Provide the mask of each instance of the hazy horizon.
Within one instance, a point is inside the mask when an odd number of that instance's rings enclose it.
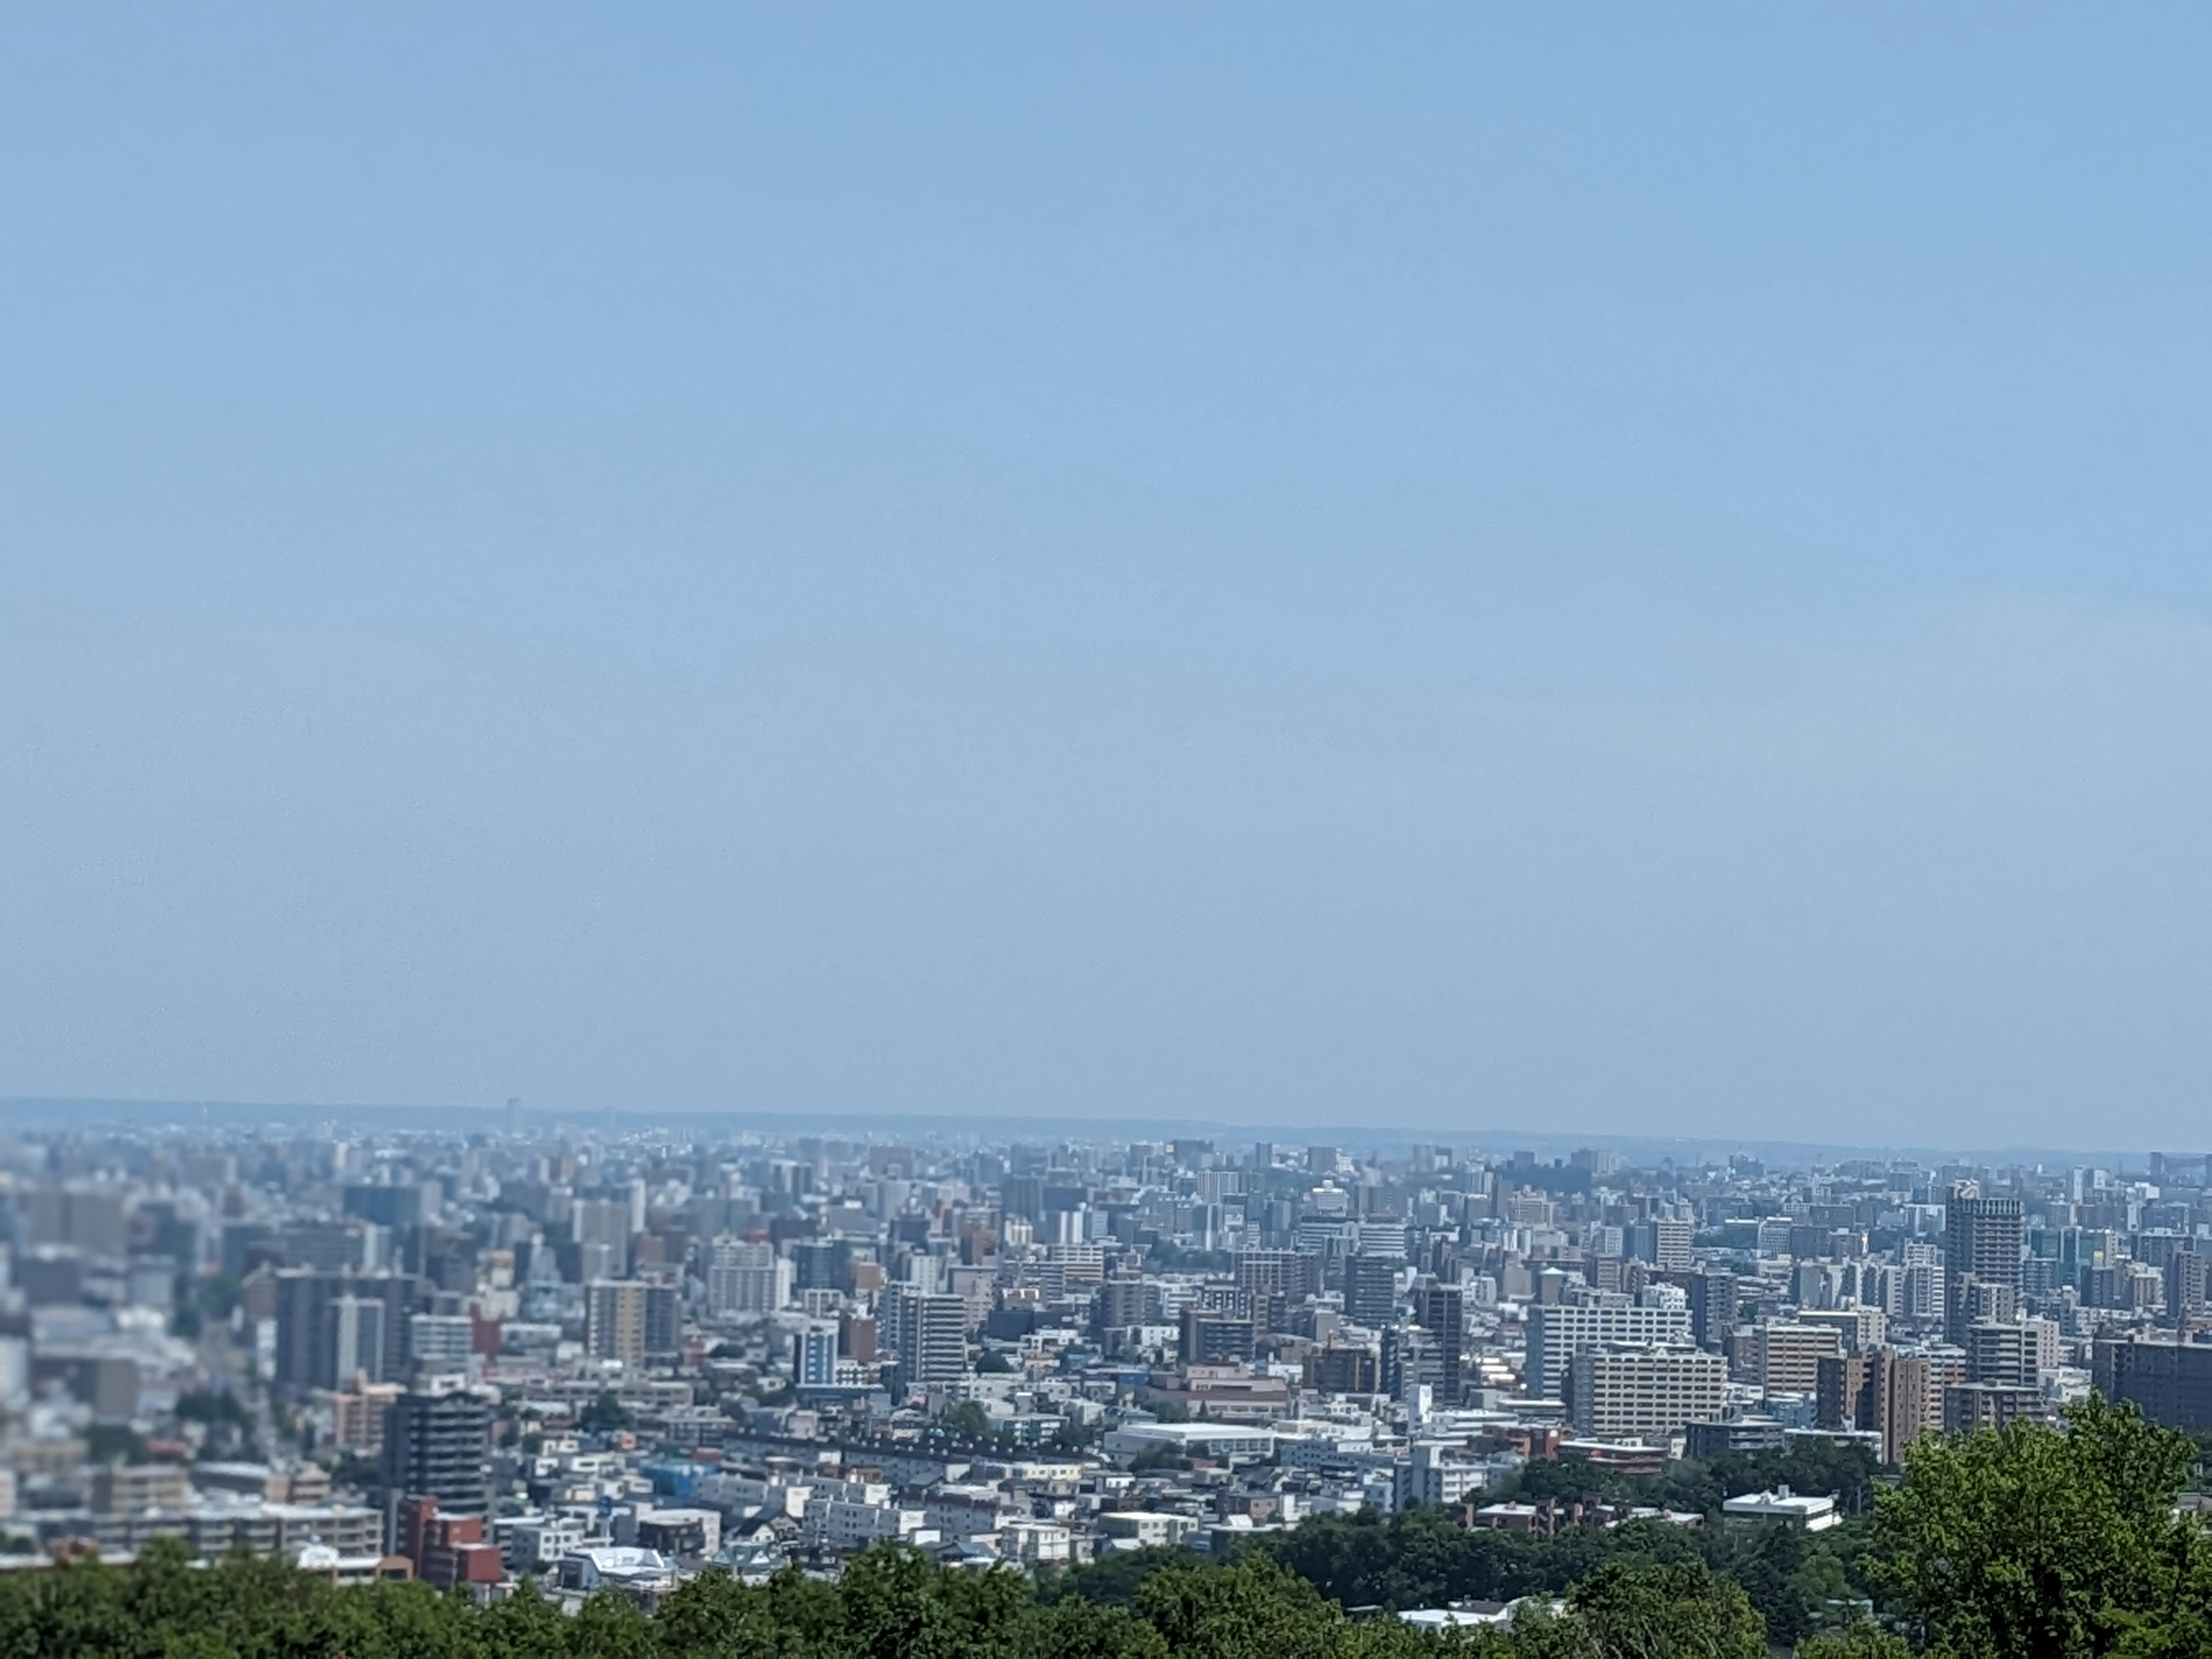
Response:
[[[442,9],[20,11],[0,27],[0,1097],[529,1103],[535,1109],[1126,1118],[1455,1129],[1539,1121],[1594,1136],[2187,1150],[2212,1068],[2212,560],[2204,556],[2212,118],[2195,81],[2212,21],[2193,9],[1580,10]]]

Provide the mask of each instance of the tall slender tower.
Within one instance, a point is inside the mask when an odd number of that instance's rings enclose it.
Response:
[[[2019,1199],[1983,1198],[1976,1183],[1969,1180],[1953,1186],[1946,1206],[1946,1285],[1945,1334],[1947,1342],[1964,1347],[1970,1326],[1979,1317],[2009,1317],[2016,1311],[2022,1279],[2023,1206]]]

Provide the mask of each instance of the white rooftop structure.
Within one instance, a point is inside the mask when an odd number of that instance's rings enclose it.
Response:
[[[1834,1496],[1796,1495],[1785,1485],[1771,1491],[1743,1495],[1724,1500],[1722,1507],[1725,1521],[1741,1523],[1781,1522],[1813,1532],[1836,1526],[1840,1521]]]

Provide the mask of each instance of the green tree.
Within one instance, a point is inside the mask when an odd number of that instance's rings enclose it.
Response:
[[[1563,1615],[1525,1615],[1518,1623],[1508,1650],[1515,1659],[1765,1659],[1768,1650],[1765,1628],[1741,1589],[1693,1560],[1662,1564],[1615,1561],[1607,1564],[1570,1591]]]
[[[1268,1557],[1257,1556],[1224,1569],[1166,1569],[1150,1577],[1137,1595],[1137,1607],[1178,1659],[1328,1659],[1346,1616],[1305,1582],[1285,1573]]]
[[[583,1408],[578,1418],[579,1426],[587,1432],[604,1433],[633,1427],[635,1419],[611,1390],[604,1390]]]
[[[973,1443],[989,1440],[996,1431],[987,1409],[979,1402],[967,1400],[953,1405],[939,1413],[932,1423],[936,1431],[953,1438]]]
[[[1911,1659],[1911,1649],[1903,1638],[1863,1623],[1843,1632],[1814,1636],[1797,1648],[1797,1659]]]
[[[2206,1603],[2206,1547],[2194,1527],[2175,1516],[2172,1504],[2195,1454],[2187,1437],[2146,1423],[2136,1410],[2094,1399],[2068,1409],[2064,1431],[2029,1421],[1960,1437],[1929,1437],[1910,1449],[1903,1486],[1880,1495],[1877,1506],[1878,1574],[1925,1630],[1931,1650],[1967,1659],[2092,1659],[2097,1655],[2166,1653],[2185,1631],[2202,1631]]]

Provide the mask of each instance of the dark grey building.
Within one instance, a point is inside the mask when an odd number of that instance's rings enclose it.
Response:
[[[1963,1182],[1951,1188],[1946,1207],[1946,1341],[1964,1348],[1971,1326],[1979,1318],[2010,1319],[2015,1311],[2023,1274],[2024,1212],[2021,1200],[1983,1198],[1976,1183]]]
[[[1464,1291],[1458,1285],[1425,1278],[1417,1285],[1414,1294],[1415,1321],[1430,1334],[1439,1366],[1437,1383],[1443,1404],[1459,1405],[1462,1389],[1465,1322]]]
[[[1379,1330],[1390,1325],[1396,1314],[1396,1275],[1407,1265],[1401,1256],[1358,1253],[1345,1259],[1345,1317],[1363,1326]]]
[[[489,1401],[464,1392],[424,1394],[410,1390],[392,1405],[386,1422],[383,1479],[390,1503],[408,1497],[435,1497],[441,1514],[483,1516],[489,1507],[486,1460],[493,1413]]]
[[[2212,1431],[2212,1345],[2151,1340],[2105,1339],[2094,1345],[2094,1385],[2109,1401],[2136,1403],[2151,1420],[2194,1434]]]

